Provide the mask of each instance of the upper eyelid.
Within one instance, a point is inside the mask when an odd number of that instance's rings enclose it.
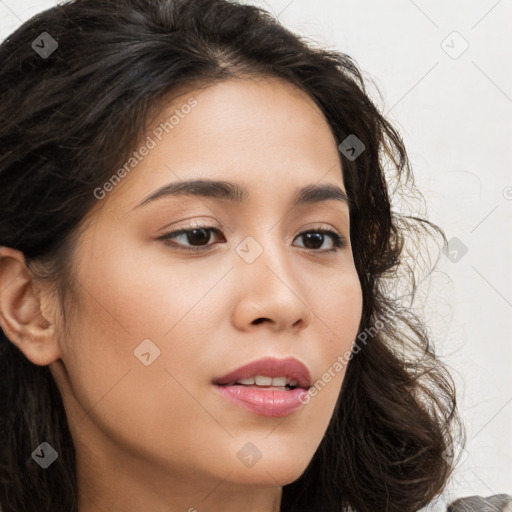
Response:
[[[181,227],[177,229],[163,233],[161,236],[165,236],[182,234],[191,231],[195,229],[204,229],[223,233],[227,229],[222,226],[218,225],[211,225],[198,223],[187,226]],[[306,228],[301,230],[298,234],[302,234],[305,232],[316,229],[321,230],[331,230],[337,233],[343,238],[345,238],[343,231],[336,228],[332,226],[324,227],[319,225],[327,223],[318,222]]]
[[[186,224],[182,227],[180,227],[171,232],[185,230],[186,231],[194,229],[207,229],[217,229],[221,231],[233,232],[232,228],[226,227],[222,222],[211,220],[213,219],[205,220],[201,220],[194,219],[187,221],[191,224]],[[345,230],[343,226],[335,227],[328,221],[330,220],[320,220],[306,223],[314,228],[315,228],[320,224],[324,224],[328,225],[331,224],[328,229],[333,229],[342,235]],[[335,219],[335,223],[344,224],[344,219],[338,218]],[[165,234],[172,233],[168,230]],[[166,226],[166,227],[162,229],[166,229],[170,226]],[[187,222],[186,220],[182,222]],[[309,227],[305,229],[310,229]]]

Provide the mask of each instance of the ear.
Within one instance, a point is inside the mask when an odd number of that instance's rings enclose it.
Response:
[[[26,265],[24,255],[20,251],[6,247],[0,247],[0,326],[5,334],[33,364],[43,366],[48,365],[60,358],[61,352],[55,332],[55,309],[52,305],[51,295],[38,286],[34,280],[31,272]]]

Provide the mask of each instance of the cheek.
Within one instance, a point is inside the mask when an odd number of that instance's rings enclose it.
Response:
[[[160,448],[167,458],[173,453],[177,453],[199,436],[194,425],[212,429],[218,426],[193,397],[196,396],[197,376],[188,371],[195,362],[183,330],[186,326],[186,318],[166,337],[159,334],[163,330],[168,330],[178,316],[167,310],[149,293],[144,300],[131,290],[130,299],[122,298],[130,289],[115,286],[116,279],[111,275],[109,286],[99,295],[99,283],[88,282],[89,291],[94,291],[95,297],[86,293],[82,296],[83,310],[75,318],[70,328],[72,343],[68,342],[64,359],[73,397],[68,403],[67,412],[75,428],[75,434],[85,442],[96,443],[96,429],[125,449],[157,456]],[[153,341],[142,351],[136,349],[145,338]],[[149,351],[151,363],[145,366],[143,352]],[[185,466],[187,461],[176,454],[175,459]],[[189,429],[183,429],[183,425],[190,425]]]
[[[70,321],[63,357],[72,389],[81,410],[75,415],[78,419],[87,411],[91,411],[90,417],[107,432],[112,431],[114,422],[123,425],[128,435],[141,434],[141,429],[159,430],[154,421],[143,427],[141,422],[147,423],[147,418],[161,418],[166,427],[159,434],[171,431],[176,424],[190,424],[191,418],[204,416],[204,410],[187,394],[187,390],[194,390],[198,380],[192,369],[202,377],[201,369],[208,367],[202,346],[215,322],[210,322],[213,313],[219,318],[225,318],[224,313],[212,307],[211,301],[215,294],[206,296],[206,292],[215,285],[224,270],[207,268],[193,274],[184,261],[171,265],[157,257],[143,261],[124,247],[120,238],[95,242],[94,246],[104,248],[101,252],[95,251],[82,260],[79,277],[80,309]],[[144,355],[149,352],[150,365],[144,365]],[[122,437],[123,433],[119,430],[110,434]]]
[[[320,324],[324,326],[330,337],[331,345],[337,349],[350,346],[356,337],[362,313],[362,292],[360,283],[357,274],[355,270],[344,274],[337,279],[330,282],[325,286],[318,286],[312,297],[313,304],[316,306],[311,308],[319,316],[317,320],[321,320]]]
[[[317,287],[317,291],[311,297],[311,308],[316,316],[314,320],[317,324],[319,330],[325,334],[319,338],[326,341],[318,345],[318,367],[324,369],[317,386],[318,393],[315,398],[317,405],[327,408],[333,407],[339,393],[349,359],[350,352],[357,335],[363,308],[361,286],[357,275],[355,271],[347,273],[335,281],[331,281],[327,287]]]

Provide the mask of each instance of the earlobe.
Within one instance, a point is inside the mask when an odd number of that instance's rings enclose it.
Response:
[[[6,335],[32,363],[42,366],[50,364],[60,357],[60,349],[55,332],[54,318],[45,318],[42,312],[45,306],[41,301],[41,295],[30,274],[23,255],[20,251],[5,247],[0,247],[0,327]]]

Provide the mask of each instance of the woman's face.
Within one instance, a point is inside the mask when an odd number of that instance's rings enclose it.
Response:
[[[345,191],[337,146],[324,117],[311,99],[288,84],[274,80],[232,80],[178,96],[151,128],[117,186],[104,186],[74,255],[77,281],[75,308],[60,336],[61,358],[49,366],[61,390],[77,452],[80,478],[90,481],[107,471],[138,474],[138,482],[154,483],[158,472],[170,481],[195,482],[210,490],[222,480],[225,490],[231,486],[282,486],[298,478],[307,466],[328,427],[346,370],[335,364],[353,346],[362,312],[362,295],[350,245],[349,208],[343,200],[309,194],[309,200],[293,204],[299,188],[333,186]],[[225,397],[213,382],[243,365],[267,357],[296,359],[308,369],[313,383],[323,381],[322,389],[304,405],[287,411],[271,398],[292,391],[241,388],[267,404],[264,408],[248,407]],[[191,180],[227,181],[247,191],[240,201],[218,192],[202,195],[190,193],[164,195],[141,204],[162,187]],[[178,235],[163,241],[162,235],[199,226],[213,229]],[[336,232],[348,245],[337,249],[334,237],[321,230]]]

